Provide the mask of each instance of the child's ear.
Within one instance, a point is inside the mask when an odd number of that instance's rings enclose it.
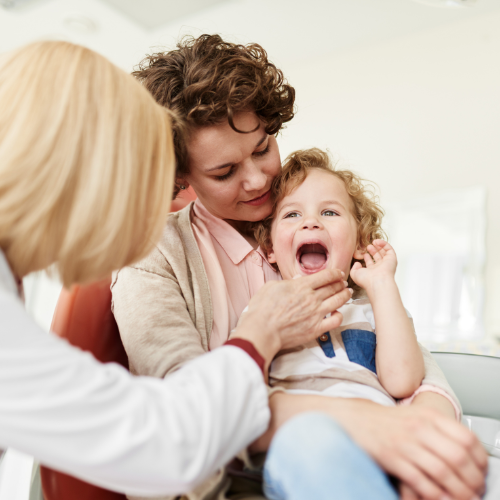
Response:
[[[362,246],[358,244],[355,251],[353,255],[353,258],[357,260],[363,260],[364,256],[364,255],[366,252],[366,248],[360,247]]]
[[[272,264],[274,264],[277,262],[275,256],[272,246],[271,248],[267,253],[268,262]]]

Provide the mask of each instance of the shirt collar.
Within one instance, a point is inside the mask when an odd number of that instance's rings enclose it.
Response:
[[[254,250],[252,246],[240,233],[224,220],[214,216],[206,209],[198,198],[194,204],[195,215],[204,223],[212,237],[216,240],[223,249],[234,264],[238,265],[244,260],[246,256]],[[264,256],[258,247],[257,252]]]

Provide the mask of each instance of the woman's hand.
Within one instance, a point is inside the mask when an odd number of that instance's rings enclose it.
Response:
[[[476,437],[469,430],[441,412],[418,405],[406,407],[385,407],[367,400],[328,397],[311,395],[294,395],[278,391],[270,397],[272,416],[269,430],[252,445],[252,451],[265,451],[278,429],[290,418],[305,411],[318,411],[328,413],[346,430],[353,440],[375,460],[381,468],[401,481],[403,500],[471,500],[480,496],[484,491],[484,483],[487,467],[487,454]]]
[[[413,408],[418,407],[435,409],[455,422],[455,410],[448,399],[434,392],[425,391],[417,395],[411,404]],[[414,491],[408,484],[400,483],[400,495],[402,500],[423,500],[423,498]],[[454,500],[457,498],[452,495],[448,497]]]
[[[338,327],[342,321],[342,316],[337,310],[351,298],[352,291],[346,288],[343,271],[328,269],[312,275],[291,280],[269,282],[251,299],[247,311],[243,313],[231,338],[242,338],[251,341],[266,361],[267,367],[279,350],[298,346],[316,338],[326,332]],[[326,317],[330,312],[332,316]]]
[[[382,468],[402,481],[404,498],[420,498],[424,500],[471,500],[479,497],[484,491],[484,481],[487,468],[487,454],[474,434],[455,421],[437,411],[421,407],[412,407],[386,408],[373,404],[369,418],[357,423],[354,416],[341,422],[357,443],[369,453]]]

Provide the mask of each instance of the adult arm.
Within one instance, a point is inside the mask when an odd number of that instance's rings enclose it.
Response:
[[[269,419],[267,392],[260,369],[251,357],[238,347],[226,346],[192,361],[165,380],[131,376],[126,370],[115,364],[100,364],[89,354],[72,347],[64,341],[39,329],[27,315],[20,301],[11,296],[0,294],[0,448],[12,447],[33,455],[44,464],[113,490],[139,495],[179,494],[190,490],[214,472],[266,429]]]
[[[464,427],[436,409],[442,402],[436,398],[442,398],[446,409],[447,400],[434,393],[424,393],[415,398],[415,404],[408,407],[385,407],[366,400],[338,398],[327,398],[323,396],[276,393],[270,397],[271,421],[267,432],[254,443],[253,451],[265,450],[281,425],[294,416],[305,411],[321,411],[329,414],[343,426],[357,444],[362,448],[387,472],[395,476],[426,500],[440,500],[444,498],[459,500],[470,500],[483,490],[488,456],[476,437]]]

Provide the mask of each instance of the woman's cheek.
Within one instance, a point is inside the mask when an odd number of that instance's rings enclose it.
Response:
[[[266,158],[265,163],[263,167],[263,171],[268,175],[274,179],[279,173],[281,169],[281,161],[278,146],[275,138],[270,136],[270,141],[274,141],[271,144],[271,149]]]

